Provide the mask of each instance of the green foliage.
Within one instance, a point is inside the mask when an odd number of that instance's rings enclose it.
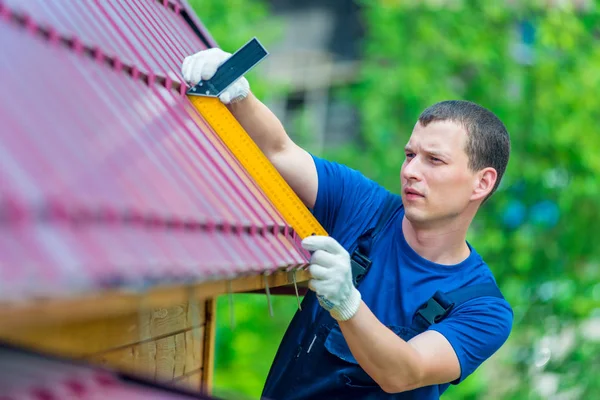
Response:
[[[255,36],[262,42],[274,39],[273,20],[269,15],[269,11],[265,2],[259,1],[237,0],[222,1],[210,0],[189,0],[190,4],[200,18],[202,22],[220,47],[227,51],[234,51]],[[257,30],[258,26],[265,29]]]
[[[238,398],[240,393],[255,398],[259,397],[279,342],[297,307],[296,297],[271,296],[274,317],[269,316],[267,297],[263,294],[236,294],[232,296],[222,296],[218,299],[217,308],[218,321],[216,337],[217,337],[215,386],[218,394],[227,395],[227,399]],[[238,397],[231,396],[238,393]]]

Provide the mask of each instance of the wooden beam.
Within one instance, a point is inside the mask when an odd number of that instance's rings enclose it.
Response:
[[[158,287],[143,293],[119,291],[109,291],[101,293],[61,299],[43,299],[27,301],[12,304],[0,304],[0,318],[3,322],[0,326],[0,338],[20,327],[69,323],[77,321],[82,323],[97,319],[135,314],[144,309],[164,308],[175,306],[186,303],[191,300],[198,301],[203,301],[226,293],[230,290],[234,292],[247,292],[265,289],[265,280],[263,274],[235,278],[231,281],[225,280],[212,281],[190,286],[169,286]],[[292,272],[284,271],[277,271],[267,276],[268,287],[276,287],[292,284]],[[309,280],[309,274],[306,269],[296,271],[296,282],[303,282]]]
[[[204,393],[211,394],[214,374],[214,361],[216,337],[216,301],[214,298],[206,301],[205,306],[205,324],[203,346],[203,369],[201,379],[201,389]]]

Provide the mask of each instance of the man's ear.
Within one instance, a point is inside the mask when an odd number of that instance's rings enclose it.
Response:
[[[476,175],[475,173],[473,191],[471,198],[472,201],[481,200],[485,199],[493,189],[497,179],[497,172],[493,167],[488,167],[478,171]]]

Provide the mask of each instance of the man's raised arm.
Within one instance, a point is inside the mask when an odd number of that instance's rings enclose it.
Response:
[[[312,208],[316,200],[318,185],[316,168],[310,154],[295,144],[287,134],[281,123],[271,110],[267,107],[251,93],[247,79],[243,76],[218,97],[226,105],[238,121],[299,197],[307,207]],[[201,80],[208,80],[214,75],[218,67],[232,55],[216,48],[201,51],[184,59],[182,66],[182,75],[189,84],[194,85]]]

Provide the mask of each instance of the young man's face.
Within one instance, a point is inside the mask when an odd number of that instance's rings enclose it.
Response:
[[[433,226],[450,221],[459,216],[463,213],[471,200],[477,179],[477,173],[470,170],[468,164],[469,160],[465,151],[467,142],[467,134],[465,129],[450,121],[431,122],[425,127],[417,123],[407,144],[405,150],[406,157],[401,169],[402,197],[407,218],[411,223],[423,226]]]

